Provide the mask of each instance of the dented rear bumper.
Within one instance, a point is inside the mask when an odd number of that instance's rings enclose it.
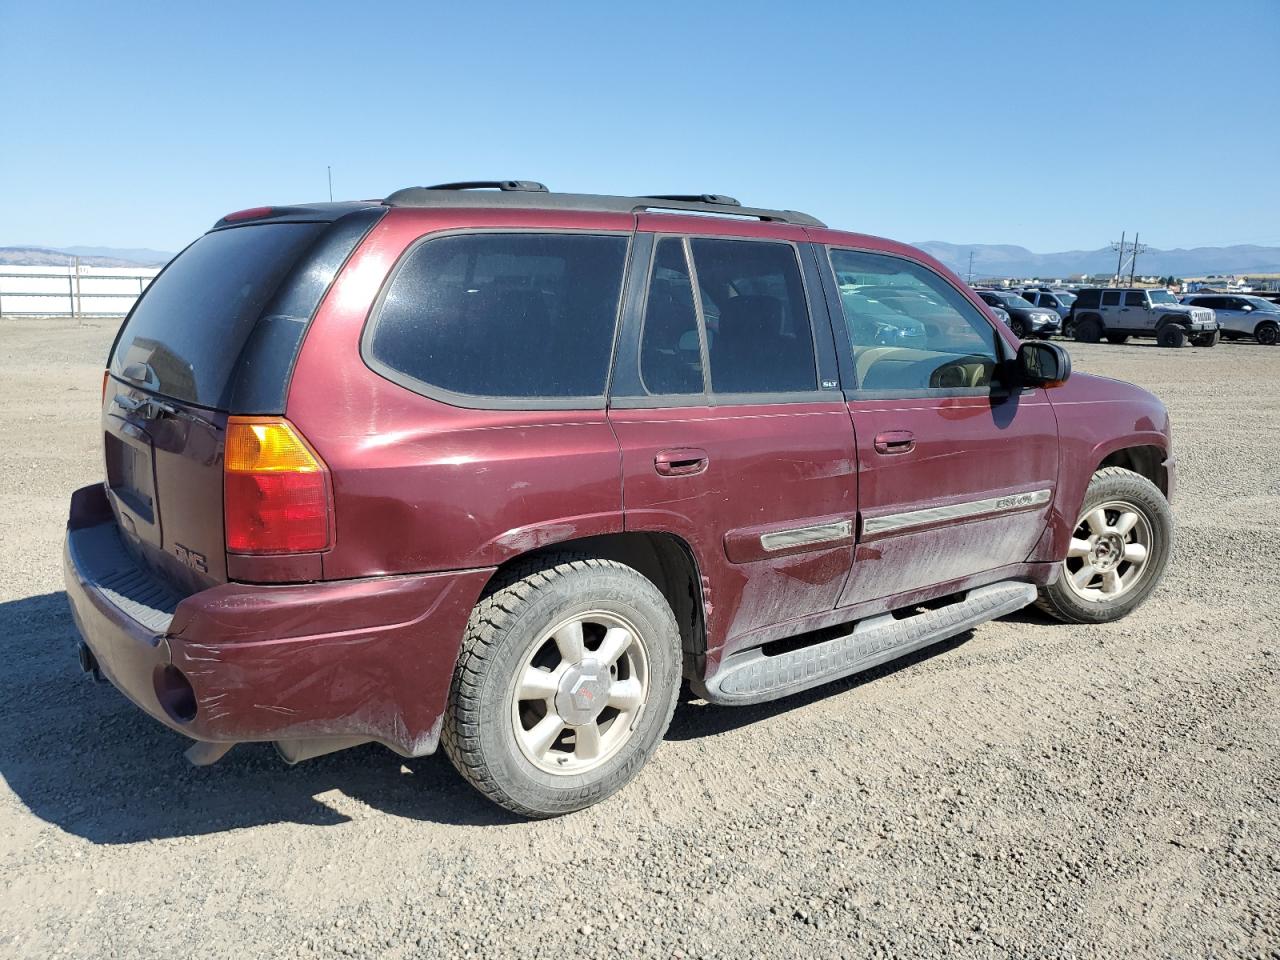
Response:
[[[152,717],[194,740],[207,742],[375,740],[408,757],[433,753],[466,620],[492,569],[289,585],[224,584],[184,597],[174,596],[124,548],[101,486],[76,491],[64,549],[64,580],[75,621],[103,676]]]

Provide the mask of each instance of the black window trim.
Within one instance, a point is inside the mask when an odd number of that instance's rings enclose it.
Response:
[[[976,291],[968,292],[919,258],[865,246],[825,243],[826,263],[822,272],[824,286],[829,284],[828,299],[832,302],[831,319],[844,394],[847,402],[867,400],[923,399],[966,397],[1007,397],[1012,392],[999,382],[983,387],[938,388],[925,387],[866,390],[858,386],[852,350],[849,344],[845,318],[831,255],[835,251],[870,254],[904,261],[923,268],[946,283],[972,305],[991,329],[997,352],[997,366],[1013,360],[1011,349],[992,320],[974,302],[974,297],[987,306]]]
[[[629,299],[619,340],[626,343],[615,351],[618,366],[627,365],[621,376],[637,389],[644,388],[639,373],[641,335],[647,301],[649,281],[659,242],[667,238],[682,240],[690,271],[703,358],[704,394],[622,394],[613,388],[619,377],[615,368],[608,407],[622,409],[660,409],[670,407],[720,407],[829,402],[833,400],[833,389],[823,389],[822,382],[836,378],[836,370],[821,345],[822,319],[830,316],[824,299],[820,304],[812,287],[814,278],[807,268],[803,248],[810,245],[805,241],[769,236],[737,236],[711,232],[675,232],[639,230],[633,247],[639,247],[639,238],[649,238],[648,262],[642,275],[629,272]],[[699,239],[781,244],[792,247],[808,314],[814,360],[815,390],[809,391],[718,394],[711,389],[711,373],[705,333],[705,320],[691,242]]]
[[[365,318],[360,339],[360,356],[366,367],[379,376],[414,393],[459,409],[494,410],[606,410],[607,406],[628,284],[635,247],[635,230],[588,228],[522,226],[518,227],[463,227],[433,231],[416,238],[404,249],[388,272]],[[604,387],[602,394],[577,397],[505,397],[463,394],[421,381],[392,367],[372,355],[372,341],[385,300],[394,281],[410,258],[421,246],[434,240],[458,236],[517,235],[578,235],[626,238],[627,244],[622,266],[622,273]]]

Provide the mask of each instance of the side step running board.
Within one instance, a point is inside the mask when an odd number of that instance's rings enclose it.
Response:
[[[725,705],[743,705],[768,701],[806,690],[844,676],[864,671],[1027,606],[1035,600],[1037,589],[1031,584],[1009,581],[969,590],[963,600],[898,620],[886,613],[857,623],[849,634],[770,657],[757,648],[730,657],[705,684],[704,694],[710,702]]]

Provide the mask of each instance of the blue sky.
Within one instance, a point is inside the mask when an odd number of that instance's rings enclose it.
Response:
[[[1127,229],[1155,247],[1280,242],[1280,75],[1270,43],[1280,31],[1279,0],[1136,2],[644,3],[431,4],[234,2],[141,4],[0,0],[0,83],[4,137],[0,150],[0,244],[180,247],[229,210],[265,203],[326,199],[326,164],[332,164],[336,198],[377,198],[401,186],[472,178],[538,178],[555,189],[608,193],[720,192],[754,204],[806,210],[834,225],[906,240],[1015,243],[1040,252],[1101,247]]]

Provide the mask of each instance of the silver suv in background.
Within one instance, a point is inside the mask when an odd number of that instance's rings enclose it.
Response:
[[[1197,346],[1215,346],[1220,339],[1219,326],[1213,310],[1179,303],[1173,295],[1164,289],[1125,288],[1081,289],[1072,310],[1068,325],[1077,341],[1096,343],[1105,338],[1109,343],[1122,344],[1132,337],[1155,337],[1161,347],[1181,347],[1188,341]]]
[[[1229,339],[1253,338],[1260,344],[1275,345],[1280,337],[1280,306],[1260,297],[1244,295],[1194,294],[1182,298],[1183,305],[1213,309],[1221,328],[1222,337]]]

